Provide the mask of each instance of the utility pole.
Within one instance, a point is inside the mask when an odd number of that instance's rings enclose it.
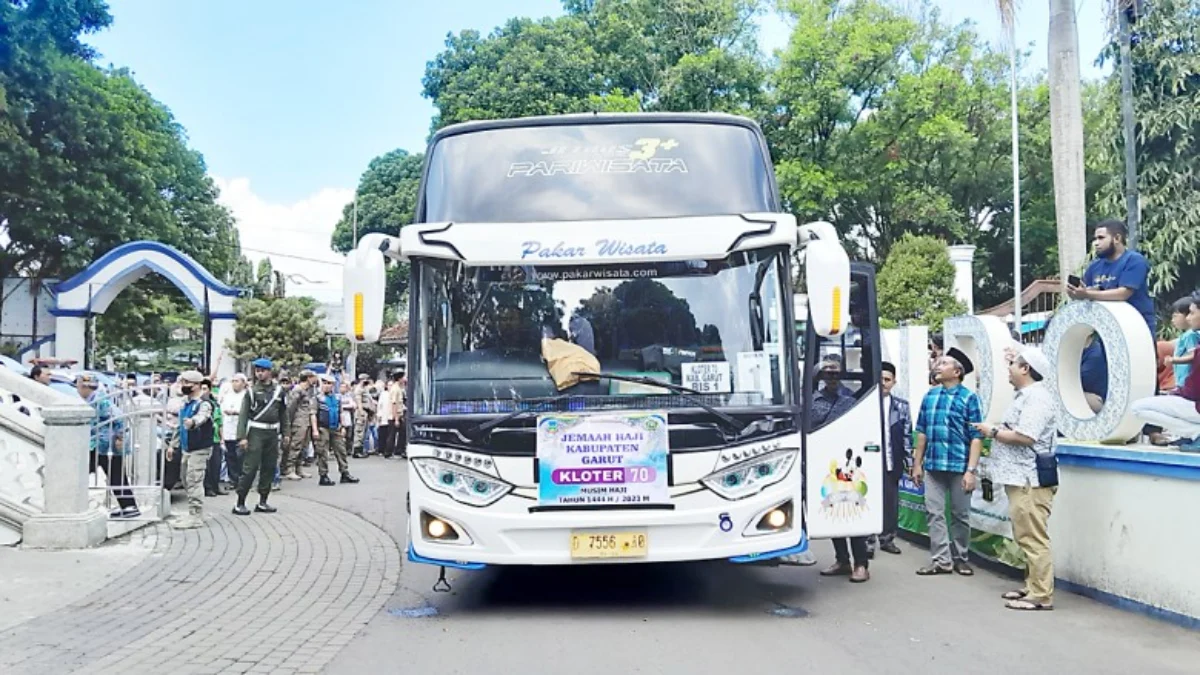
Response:
[[[351,339],[349,362],[347,366],[348,376],[353,383],[357,377],[357,342]],[[357,189],[354,196],[352,215],[352,248],[357,246],[358,242],[357,229]],[[343,302],[346,302],[344,291]]]
[[[1011,106],[1011,157],[1013,201],[1014,289],[1014,328],[1018,335],[1023,335],[1022,304],[1022,280],[1021,265],[1022,261],[1021,244],[1021,215],[1019,145],[1018,88],[1018,76],[1016,54],[1015,15],[1009,23],[1009,39]]]
[[[1131,24],[1137,20],[1140,10],[1140,0],[1129,0],[1118,12],[1120,35],[1121,89],[1121,101],[1123,125],[1125,172],[1125,184],[1129,246],[1135,247],[1138,239],[1140,222],[1140,207],[1137,180],[1136,146],[1135,127],[1136,123],[1133,104],[1133,91],[1131,54],[1132,46],[1132,35]]]

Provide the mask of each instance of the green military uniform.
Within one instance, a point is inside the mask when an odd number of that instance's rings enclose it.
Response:
[[[247,391],[239,417],[237,435],[239,442],[246,441],[241,481],[238,487],[238,505],[233,512],[240,515],[247,514],[244,503],[257,475],[260,503],[256,511],[274,511],[273,507],[266,506],[278,459],[280,423],[285,413],[282,388],[271,380],[264,381],[257,379]],[[270,361],[262,359],[254,362],[256,369],[269,368]]]
[[[297,383],[288,395],[286,405],[286,415],[289,425],[283,432],[289,437],[289,454],[283,458],[281,470],[285,477],[290,474],[300,477],[308,477],[302,470],[302,460],[309,443],[316,440],[313,431],[315,416],[315,392],[311,383],[306,386],[301,386],[301,382],[309,382],[314,374],[307,370],[301,372]]]
[[[357,457],[365,457],[364,448],[364,443],[368,426],[370,425],[375,412],[375,402],[367,382],[361,382],[354,390],[355,405],[354,418],[353,455]]]

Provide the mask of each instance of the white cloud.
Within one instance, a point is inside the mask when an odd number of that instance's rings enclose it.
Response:
[[[330,247],[331,235],[345,205],[353,199],[354,190],[350,188],[324,188],[305,198],[293,203],[272,203],[255,194],[248,178],[226,179],[214,176],[214,180],[221,192],[219,201],[231,210],[236,219],[244,254],[255,263],[264,258],[270,258],[273,268],[289,275],[298,275],[310,281],[295,278],[287,279],[288,295],[308,295],[322,302],[340,302],[341,294],[343,256],[332,251]]]

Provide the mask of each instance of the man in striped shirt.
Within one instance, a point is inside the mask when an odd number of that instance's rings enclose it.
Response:
[[[952,348],[935,362],[934,373],[939,386],[931,389],[923,399],[916,427],[918,432],[911,478],[918,487],[923,484],[929,531],[932,564],[917,570],[917,575],[928,576],[956,572],[966,577],[974,574],[968,560],[970,499],[976,485],[976,474],[982,447],[982,435],[973,425],[983,422],[979,397],[963,386],[962,379],[973,370],[973,364],[961,350]],[[950,502],[952,522],[948,530],[945,514],[947,498]]]

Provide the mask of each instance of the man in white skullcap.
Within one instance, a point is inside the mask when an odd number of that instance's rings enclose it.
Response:
[[[1000,425],[974,424],[981,434],[992,439],[987,472],[993,483],[1005,486],[1014,538],[1026,557],[1026,578],[1024,588],[1004,593],[1007,608],[1017,610],[1047,610],[1053,608],[1054,575],[1048,525],[1053,500],[1057,490],[1057,475],[1048,476],[1038,470],[1037,456],[1054,453],[1056,439],[1055,400],[1043,380],[1052,367],[1047,357],[1037,347],[1027,346],[1009,357],[1009,380],[1017,392]]]

